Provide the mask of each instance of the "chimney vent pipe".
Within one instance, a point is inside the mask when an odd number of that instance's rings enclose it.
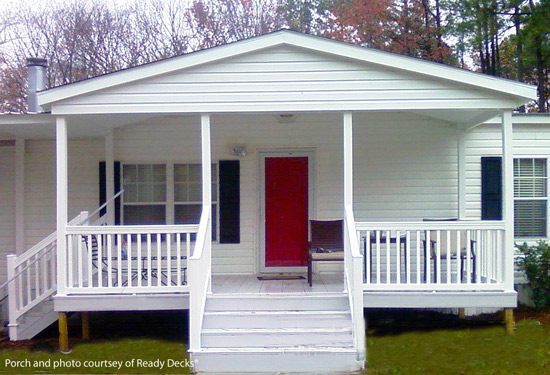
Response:
[[[45,89],[46,87],[46,74],[47,60],[42,58],[27,58],[28,89],[27,96],[27,103],[28,105],[27,109],[29,113],[38,113],[43,111],[42,107],[38,105],[37,93]]]

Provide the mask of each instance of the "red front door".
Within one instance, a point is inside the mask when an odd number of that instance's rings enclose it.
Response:
[[[307,265],[308,217],[308,157],[265,157],[265,267],[294,267]]]

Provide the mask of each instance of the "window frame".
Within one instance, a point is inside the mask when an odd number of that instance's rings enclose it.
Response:
[[[120,171],[121,186],[124,188],[125,184],[124,177],[124,168],[128,165],[165,165],[165,170],[166,202],[162,203],[150,202],[125,202],[125,194],[122,194],[120,208],[121,225],[130,225],[125,223],[124,210],[125,205],[165,205],[165,225],[174,225],[175,219],[175,209],[176,205],[182,205],[186,204],[193,205],[203,205],[202,201],[192,202],[175,202],[175,179],[174,177],[175,165],[186,165],[195,164],[202,165],[202,161],[176,160],[169,161],[122,161]],[[216,233],[213,233],[213,242],[218,244],[220,235],[219,214],[219,161],[213,159],[211,163],[215,167],[216,173],[216,178],[212,180],[212,187],[216,192],[211,195],[217,198],[212,200],[212,205],[216,207]]]
[[[536,236],[532,235],[524,236],[517,236],[515,233],[516,222],[514,213],[514,238],[529,242],[538,240],[542,238],[549,238],[550,230],[550,222],[549,218],[550,206],[550,165],[548,156],[540,155],[519,155],[515,154],[513,160],[513,164],[514,170],[516,161],[521,159],[534,160],[539,159],[544,160],[545,166],[545,171],[546,175],[543,177],[519,177],[525,179],[545,179],[545,183],[546,197],[516,197],[515,192],[516,175],[512,170],[514,183],[513,204],[517,201],[542,201],[546,202],[546,211],[545,215],[546,219],[545,232],[546,232],[544,236]]]

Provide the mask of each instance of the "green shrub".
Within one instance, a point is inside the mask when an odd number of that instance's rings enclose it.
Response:
[[[537,308],[550,308],[550,245],[545,241],[539,241],[536,245],[530,246],[525,243],[518,247],[523,256],[519,259],[518,263],[521,270],[524,271],[532,291],[533,302]]]

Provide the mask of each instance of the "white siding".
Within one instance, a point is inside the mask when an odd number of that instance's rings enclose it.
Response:
[[[251,53],[157,77],[151,78],[73,98],[54,104],[53,111],[57,113],[82,113],[217,112],[340,110],[393,110],[400,109],[501,108],[515,105],[493,93],[425,77],[370,64],[361,63],[326,54],[315,53],[298,48],[281,46]]]
[[[55,174],[55,141],[36,141],[28,140],[26,144],[25,163],[25,220],[26,248],[29,248],[51,233],[55,231],[55,197],[56,193]],[[87,140],[69,140],[69,218],[71,219],[83,210],[94,211],[98,206],[99,199],[98,186],[99,169],[98,164],[100,160],[105,160],[104,143],[102,139],[91,139]]]
[[[11,146],[0,146],[0,284],[6,281],[7,272],[6,267],[6,256],[9,254],[15,254],[15,163],[15,147]]]
[[[500,125],[482,125],[467,133],[466,142],[466,167],[467,213],[468,218],[477,219],[481,218],[481,156],[502,156],[502,138]],[[538,125],[525,125],[514,125],[514,157],[537,157],[550,158],[550,127]]]
[[[456,217],[456,134],[450,126],[414,115],[365,114],[356,116],[354,120],[355,148],[355,206],[357,219],[382,220],[411,220],[426,217]],[[231,145],[245,144],[250,154],[241,159],[241,244],[214,245],[214,273],[254,273],[258,262],[259,204],[259,150],[283,148],[315,148],[315,216],[319,219],[341,218],[343,201],[342,114],[324,114],[308,115],[302,114],[291,124],[279,124],[275,115],[229,115],[212,117],[212,138],[213,160],[234,159],[229,153]],[[119,129],[115,135],[115,147],[116,159],[126,163],[139,162],[200,162],[200,137],[198,117],[174,117],[153,120]]]

